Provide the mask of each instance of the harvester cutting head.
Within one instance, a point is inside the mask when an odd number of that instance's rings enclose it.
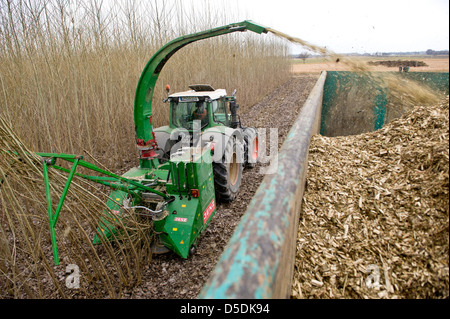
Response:
[[[98,229],[98,234],[94,240],[95,244],[101,243],[101,239],[115,239],[121,236],[121,230],[114,227],[110,221],[112,217],[117,218],[122,218],[130,213],[141,214],[152,218],[154,227],[154,235],[157,235],[156,242],[163,245],[183,258],[187,258],[191,247],[196,245],[199,236],[209,223],[216,210],[216,206],[214,194],[214,183],[210,151],[190,148],[181,150],[172,156],[171,160],[160,165],[155,169],[135,168],[122,175],[129,179],[137,179],[153,189],[159,189],[166,195],[166,199],[152,192],[138,190],[132,194],[128,191],[120,190],[113,191],[107,204],[115,216],[111,216],[109,212],[105,211],[105,215]],[[161,251],[160,247],[155,246],[155,252]]]

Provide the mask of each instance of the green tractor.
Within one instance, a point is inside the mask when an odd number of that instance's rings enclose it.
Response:
[[[189,91],[172,94],[165,101],[170,103],[170,125],[154,129],[157,144],[160,146],[159,153],[162,159],[169,160],[171,155],[175,155],[190,147],[211,149],[213,164],[215,194],[218,201],[225,202],[233,201],[237,195],[242,178],[243,167],[254,167],[258,159],[258,137],[256,129],[250,127],[243,128],[237,114],[238,105],[235,96],[236,91],[229,97],[224,89],[216,90],[209,85],[191,85]]]
[[[51,238],[55,265],[59,264],[55,227],[71,182],[75,175],[108,186],[112,189],[107,204],[109,210],[104,210],[93,242],[98,245],[105,241],[119,240],[123,230],[113,222],[125,218],[126,214],[135,213],[152,219],[154,233],[148,235],[155,236],[152,252],[157,253],[172,251],[186,259],[197,244],[200,235],[207,227],[216,211],[216,199],[223,202],[229,202],[235,199],[240,185],[244,166],[253,167],[258,159],[258,137],[255,128],[243,128],[237,113],[238,106],[234,93],[229,97],[224,89],[215,90],[210,85],[192,85],[189,91],[169,95],[166,100],[170,105],[170,125],[154,129],[152,123],[152,102],[155,85],[162,68],[171,56],[187,44],[200,40],[229,33],[250,30],[258,34],[267,33],[266,28],[255,24],[250,21],[244,21],[181,37],[166,44],[154,54],[144,69],[139,80],[135,96],[134,115],[137,147],[139,151],[139,167],[135,167],[120,176],[104,170],[93,164],[84,161],[82,156],[66,154],[38,153],[43,159],[44,180],[46,188]],[[49,166],[68,173],[68,178],[55,213],[52,210],[48,172]],[[107,176],[91,176],[76,172],[78,165]],[[58,159],[73,163],[70,170],[55,164]]]

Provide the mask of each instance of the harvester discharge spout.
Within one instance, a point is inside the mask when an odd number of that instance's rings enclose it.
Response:
[[[152,125],[152,103],[154,90],[157,80],[162,69],[171,56],[188,44],[201,40],[234,32],[241,32],[249,30],[258,34],[267,33],[267,28],[247,20],[238,23],[234,23],[227,25],[204,31],[187,35],[174,39],[159,49],[148,62],[141,75],[136,90],[134,106],[134,116],[137,146],[140,152],[140,163],[141,167],[153,168],[157,164],[154,160],[156,156],[155,150],[157,145]]]

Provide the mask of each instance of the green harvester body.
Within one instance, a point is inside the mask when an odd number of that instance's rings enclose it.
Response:
[[[145,67],[138,82],[135,98],[134,115],[137,147],[140,155],[138,167],[133,168],[121,176],[111,173],[83,160],[82,156],[66,154],[36,153],[42,158],[49,216],[51,238],[55,265],[59,264],[55,227],[73,177],[77,176],[94,182],[109,186],[111,191],[107,204],[108,210],[104,209],[93,243],[100,244],[106,240],[116,240],[122,231],[114,226],[114,219],[124,219],[127,213],[133,212],[152,217],[154,233],[148,236],[156,236],[160,244],[183,258],[188,258],[191,248],[195,247],[201,234],[209,224],[216,211],[215,189],[212,159],[212,149],[207,147],[201,148],[192,146],[184,147],[181,151],[171,155],[169,160],[161,161],[157,152],[158,148],[152,123],[152,102],[155,85],[162,68],[171,56],[184,46],[196,41],[233,32],[250,30],[259,34],[267,32],[265,28],[250,21],[244,21],[180,37],[166,44],[154,54]],[[48,172],[49,166],[69,174],[66,185],[55,212],[52,211],[49,176]],[[211,118],[209,128],[213,128],[215,133],[224,134],[226,130]],[[78,165],[91,170],[103,176],[81,174],[76,172]],[[72,168],[68,169],[56,165],[56,160],[64,160],[73,163]],[[164,127],[159,130],[171,132],[173,128]],[[227,97],[225,101],[234,101],[234,97]]]

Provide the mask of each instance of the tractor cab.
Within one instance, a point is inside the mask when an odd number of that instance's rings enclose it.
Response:
[[[236,139],[241,143],[250,138],[253,141],[256,137],[256,131],[251,128],[243,128],[237,113],[239,106],[236,102],[236,89],[229,97],[225,89],[215,89],[209,85],[201,84],[188,86],[192,90],[170,94],[164,102],[170,102],[169,117],[169,125],[155,128],[154,132],[158,148],[157,152],[161,161],[168,160],[171,153],[175,152],[181,148],[188,146],[213,147],[214,153],[213,161],[221,161],[229,139],[231,138]],[[170,88],[168,85],[165,89],[169,92]]]
[[[226,102],[234,99],[234,97],[227,97],[225,89],[218,89],[216,90],[209,85],[190,85],[191,90],[173,94],[168,97],[170,104],[170,128],[174,129],[177,128],[185,129],[189,131],[199,130],[203,131],[208,128],[216,126],[225,126],[229,127],[231,123],[231,117],[227,111]]]

